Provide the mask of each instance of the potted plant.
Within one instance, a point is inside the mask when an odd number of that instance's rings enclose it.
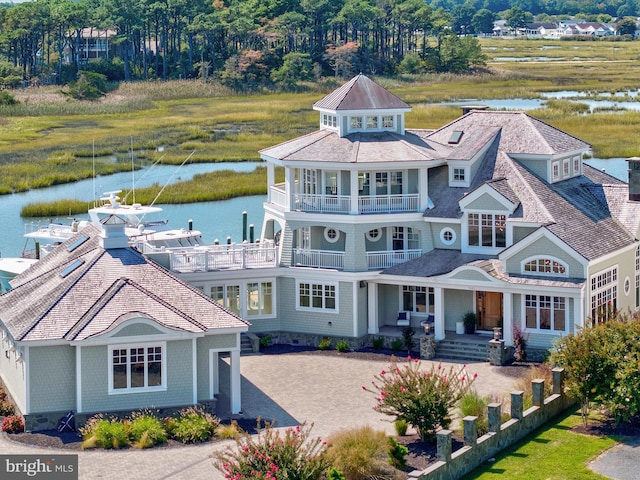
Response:
[[[464,324],[465,334],[471,334],[475,333],[475,331],[477,320],[476,314],[472,311],[469,311],[464,314],[462,319]]]

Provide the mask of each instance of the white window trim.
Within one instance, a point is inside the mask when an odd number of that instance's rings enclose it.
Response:
[[[554,161],[551,165],[551,175],[552,181],[555,181],[560,179],[560,172],[561,174],[560,166],[560,162],[558,161]]]
[[[203,287],[204,291],[212,300],[218,302],[215,298],[211,297],[212,290],[217,287],[223,287],[223,302],[222,307],[227,309],[228,301],[227,295],[228,291],[228,287],[238,286],[240,299],[239,302],[238,315],[242,317],[250,317],[252,320],[274,318],[277,316],[277,285],[275,277],[269,277],[254,280],[256,281],[243,281],[223,283],[215,283],[207,284]],[[272,314],[248,315],[248,283],[271,283],[272,293]]]
[[[569,269],[567,264],[559,259],[551,256],[538,255],[536,256],[528,257],[521,261],[520,269],[522,275],[530,275],[550,277],[562,277],[564,278],[569,277]],[[528,263],[538,260],[547,260],[552,261],[557,263],[565,269],[565,273],[544,272],[535,271],[537,272],[526,271],[525,267]]]
[[[574,174],[577,175],[580,173],[581,162],[579,156],[573,158],[573,166]]]
[[[563,162],[563,176],[566,177],[570,177],[572,174],[570,162],[570,159],[564,159]]]
[[[441,242],[445,245],[452,245],[456,242],[457,238],[456,232],[452,228],[446,227],[440,231],[440,238]],[[452,236],[451,240],[446,240],[445,235],[450,232]]]
[[[276,315],[276,284],[275,279],[263,279],[244,283],[243,285],[245,296],[241,296],[241,311],[246,312],[243,317],[255,320],[255,319],[274,318]],[[258,286],[259,304],[264,306],[262,285],[264,284],[271,283],[271,309],[272,313],[263,313],[261,308],[259,309],[259,313],[255,314],[248,313],[255,310],[249,310],[248,285],[251,284],[256,284],[257,282]]]
[[[337,228],[331,227],[325,227],[324,232],[324,236],[325,240],[329,243],[337,243],[339,240],[341,235],[339,230]],[[336,234],[335,238],[331,238],[328,233],[332,230],[336,232]]]
[[[614,304],[611,308],[611,313],[613,313],[614,308],[618,308],[618,266],[616,265],[595,273],[590,276],[589,282],[590,296],[589,310],[592,323],[601,320],[597,318],[593,318],[593,312],[597,312],[605,303],[598,304],[598,297],[602,294],[612,297]],[[608,276],[613,279],[604,283]],[[597,284],[601,282],[601,286]]]
[[[380,240],[383,236],[382,228],[377,227],[379,228],[374,228],[366,232],[366,238],[371,242],[376,242]],[[370,233],[375,231],[378,235],[374,236]]]
[[[627,276],[624,281],[624,290],[625,296],[629,296],[631,289],[631,282],[629,277]]]
[[[297,280],[295,293],[296,297],[296,310],[298,311],[319,312],[335,314],[339,314],[339,283],[327,282],[319,282],[312,280],[304,281],[306,280]],[[335,309],[323,307],[304,306],[300,305],[300,284],[309,284],[311,289],[310,294],[310,304],[313,294],[313,286],[322,285],[323,291],[325,287],[330,286],[334,287],[335,295]],[[325,302],[325,297],[323,293],[323,305]]]
[[[555,295],[532,294],[528,295],[536,298],[536,328],[528,327],[526,324],[526,316],[527,304],[526,299],[527,295],[522,295],[522,327],[526,329],[527,332],[535,331],[536,333],[554,335],[555,336],[567,333],[570,319],[569,312],[569,297],[565,297],[560,295]],[[540,297],[551,297],[551,307],[550,311],[551,315],[551,324],[549,329],[544,329],[540,328]],[[563,330],[558,330],[553,328],[555,325],[555,315],[554,302],[556,297],[564,299],[565,325]]]
[[[465,166],[450,165],[449,172],[449,182],[450,186],[455,186],[468,187],[470,183],[469,182],[469,168]],[[462,170],[464,178],[463,180],[459,180],[455,179],[454,170]]]
[[[108,395],[132,394],[167,391],[167,347],[166,342],[139,342],[137,343],[115,344],[108,346]],[[158,386],[148,387],[130,387],[119,389],[113,389],[113,351],[119,349],[126,349],[128,359],[130,354],[129,349],[134,348],[144,348],[146,357],[146,349],[151,347],[161,347],[162,351],[161,368],[162,384]],[[127,379],[130,380],[130,371],[128,368]]]

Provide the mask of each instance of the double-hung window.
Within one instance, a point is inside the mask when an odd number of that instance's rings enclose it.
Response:
[[[533,329],[553,331],[566,331],[566,301],[565,297],[560,297],[540,295],[525,295],[525,314],[526,328]]]
[[[593,323],[598,323],[606,321],[614,316],[617,308],[617,267],[616,266],[591,276],[591,319]]]
[[[468,217],[468,242],[469,246],[493,247],[506,247],[506,216],[497,214],[485,214],[471,213]]]
[[[273,314],[273,291],[272,282],[261,282],[247,283],[247,316],[263,316]]]
[[[128,393],[161,390],[166,389],[166,364],[165,357],[166,343],[162,343],[131,345],[115,345],[109,347],[109,393]]]
[[[319,310],[328,311],[333,313],[337,313],[337,284],[329,284],[305,282],[299,282],[298,287],[297,308],[301,310]]]

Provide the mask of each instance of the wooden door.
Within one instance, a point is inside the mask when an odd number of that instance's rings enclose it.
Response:
[[[503,304],[503,295],[499,292],[477,292],[476,297],[476,306],[479,319],[479,328],[482,330],[490,330],[495,327],[500,326],[503,314],[502,306]]]

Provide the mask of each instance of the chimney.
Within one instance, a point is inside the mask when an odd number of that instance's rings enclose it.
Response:
[[[100,235],[100,246],[105,249],[128,248],[128,238],[125,232],[125,228],[126,222],[121,218],[116,215],[110,215],[99,221],[102,226],[102,231]]]
[[[640,157],[632,157],[627,159],[628,163],[628,188],[629,192],[628,197],[629,201],[640,201]]]

